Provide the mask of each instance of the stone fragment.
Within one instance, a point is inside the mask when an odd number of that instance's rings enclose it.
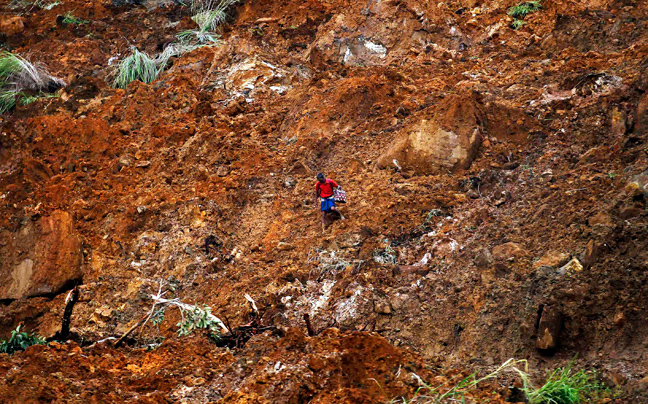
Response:
[[[573,257],[568,263],[563,266],[558,270],[559,274],[563,275],[567,273],[577,272],[581,272],[583,270],[583,266],[580,262],[576,257]]]
[[[581,261],[584,268],[587,269],[591,267],[594,264],[598,257],[598,247],[595,243],[594,240],[590,240],[581,256]]]
[[[648,93],[646,91],[640,99],[637,106],[636,114],[635,133],[642,134],[648,132]]]
[[[536,269],[544,266],[549,267],[557,267],[565,264],[569,259],[569,255],[565,253],[554,251],[549,251],[542,256],[538,261],[533,264],[533,268]]]
[[[483,130],[482,126],[483,120],[480,103],[474,95],[465,96],[449,95],[431,112],[432,116],[416,121],[407,128],[377,160],[377,165],[382,168],[398,166],[405,170],[411,170],[421,173],[431,173],[447,169],[468,168],[476,156],[481,144]]]
[[[563,316],[559,310],[550,306],[544,306],[540,318],[538,328],[538,333],[536,343],[536,348],[543,350],[552,350],[558,347],[560,332],[562,328]]]
[[[482,248],[482,249],[478,251],[476,255],[475,254],[474,262],[476,266],[481,268],[485,268],[491,265],[493,261],[493,258],[491,252],[486,248]]]
[[[0,15],[0,32],[1,32],[9,36],[14,35],[23,31],[24,29],[24,19],[20,16]]]
[[[388,315],[386,314],[391,314],[392,311],[389,302],[382,300],[375,300],[374,303],[374,311],[379,314],[383,314]]]
[[[523,254],[523,250],[517,243],[509,242],[504,244],[496,246],[493,250],[493,256],[496,260],[500,260],[500,261],[512,259]]]
[[[289,251],[295,249],[295,246],[289,243],[283,242],[279,242],[277,246],[277,250],[282,251]]]
[[[217,169],[216,174],[220,177],[224,177],[228,175],[230,170],[229,169],[227,166],[221,166]]]
[[[588,222],[589,226],[602,225],[600,226],[608,227],[612,227],[615,225],[614,224],[609,214],[608,214],[604,212],[599,212],[599,213],[588,219]]]
[[[15,233],[5,232],[2,237],[7,237],[7,241],[0,244],[0,299],[14,299],[53,294],[57,293],[81,279],[83,274],[83,257],[80,238],[74,227],[72,217],[69,213],[61,211],[54,211],[49,217],[41,217],[37,222],[29,222],[21,229]]]
[[[614,316],[613,320],[614,324],[618,327],[622,327],[625,323],[626,321],[626,317],[624,312],[622,311],[618,311]]]

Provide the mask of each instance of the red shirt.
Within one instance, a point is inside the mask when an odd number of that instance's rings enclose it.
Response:
[[[330,179],[327,178],[324,183],[317,181],[316,186],[316,191],[318,195],[322,198],[327,198],[333,196],[333,188],[338,187],[338,185],[334,180]]]

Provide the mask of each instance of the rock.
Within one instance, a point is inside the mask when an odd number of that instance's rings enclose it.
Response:
[[[563,275],[567,273],[574,272],[580,272],[583,270],[583,266],[580,262],[576,257],[573,257],[568,263],[563,266],[558,270],[559,274]]]
[[[625,112],[617,107],[612,109],[610,114],[611,130],[612,134],[615,138],[619,139],[623,138],[626,133],[627,129],[627,117]]]
[[[636,382],[635,387],[636,385],[635,390],[642,391],[648,391],[648,376],[645,377]]]
[[[598,253],[599,247],[595,244],[594,240],[590,240],[587,245],[585,250],[581,256],[582,258],[582,264],[585,269],[590,268],[596,261],[598,257]]]
[[[482,141],[482,124],[483,120],[480,105],[475,95],[466,96],[448,95],[432,112],[432,117],[417,120],[407,128],[377,160],[377,165],[382,168],[394,166],[396,161],[404,169],[426,174],[445,169],[468,168],[476,156]]]
[[[392,311],[390,305],[387,301],[381,300],[375,300],[374,303],[374,311],[379,314],[383,314],[388,315],[386,314],[391,314]]]
[[[523,254],[524,252],[522,248],[517,244],[513,242],[509,242],[504,244],[496,246],[493,250],[493,256],[495,259],[500,261],[512,259]]]
[[[0,15],[0,32],[1,32],[9,36],[20,33],[24,30],[24,19],[20,16],[12,15],[14,16],[8,15]]]
[[[543,350],[552,350],[558,347],[559,343],[559,336],[562,328],[563,316],[559,310],[549,306],[543,306],[538,328],[538,333],[536,343],[536,348]]]
[[[533,264],[533,269],[535,269],[546,266],[547,267],[557,267],[565,264],[569,259],[569,255],[565,253],[554,251],[549,251],[542,256],[537,262]]]
[[[639,216],[643,213],[644,210],[636,207],[623,207],[619,212],[619,217],[624,220],[630,219]]]
[[[638,102],[636,113],[635,133],[640,134],[644,134],[648,129],[648,92],[645,92]]]
[[[482,248],[482,249],[478,251],[476,255],[475,254],[474,262],[476,266],[481,268],[485,268],[491,265],[493,261],[493,258],[491,252],[486,248]]]
[[[625,323],[626,321],[626,317],[624,312],[622,311],[618,311],[614,316],[613,320],[614,324],[618,327],[622,327]]]
[[[217,169],[216,174],[220,177],[224,177],[228,175],[230,171],[228,167],[226,166],[221,166]]]
[[[284,242],[279,242],[277,246],[277,250],[282,251],[289,251],[295,249],[295,246],[291,244]]]
[[[626,185],[625,190],[626,194],[631,198],[635,200],[639,201],[643,199],[648,199],[648,169],[646,172],[633,176],[630,182]]]
[[[68,287],[83,277],[83,256],[81,246],[81,241],[73,225],[72,217],[69,213],[61,211],[55,211],[48,217],[41,217],[37,222],[29,222],[21,229],[14,233],[4,232],[3,237],[8,236],[8,242],[0,244],[0,257],[4,257],[0,264],[0,299],[15,299],[42,295],[55,294]]]
[[[605,227],[611,227],[615,226],[611,218],[607,213],[603,212],[600,212],[594,216],[589,218],[588,221],[589,226],[601,225]]]

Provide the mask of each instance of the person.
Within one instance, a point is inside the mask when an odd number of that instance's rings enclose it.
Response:
[[[334,211],[339,214],[341,219],[344,220],[344,217],[341,213],[335,206],[334,193],[334,189],[340,186],[333,180],[325,177],[323,173],[318,173],[316,177],[317,178],[316,187],[316,201],[319,197],[321,201],[322,223],[322,227],[325,231],[325,222],[326,214],[332,211]]]

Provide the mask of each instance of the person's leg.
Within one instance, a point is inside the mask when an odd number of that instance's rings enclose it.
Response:
[[[326,228],[325,225],[326,211],[322,211],[322,229],[324,232]]]
[[[341,211],[340,211],[334,206],[330,208],[332,209],[330,210],[333,210],[337,212],[340,216],[341,221],[342,220],[345,220],[345,218],[342,214]]]

